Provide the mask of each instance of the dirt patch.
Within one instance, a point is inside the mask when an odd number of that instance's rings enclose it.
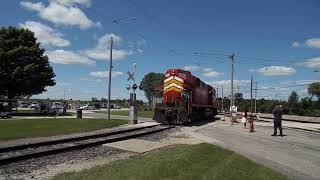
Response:
[[[186,144],[199,144],[204,142],[200,140],[192,137],[186,134],[181,130],[177,131],[176,131],[168,135],[168,137],[160,140],[159,142],[160,142],[167,145]]]

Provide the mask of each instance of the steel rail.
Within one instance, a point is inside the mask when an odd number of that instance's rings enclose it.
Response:
[[[109,132],[101,133],[90,135],[86,135],[74,137],[57,139],[58,140],[53,140],[38,142],[24,144],[18,145],[9,146],[5,147],[0,147],[0,153],[2,153],[12,151],[19,150],[36,147],[44,146],[49,145],[53,145],[57,144],[70,142],[75,141],[83,140],[91,138],[95,138],[104,137],[117,134],[135,131],[147,128],[151,128],[159,125],[151,125],[149,126],[134,128],[119,130]]]
[[[60,147],[34,152],[11,156],[0,158],[0,166],[23,160],[45,156],[51,155],[74,150],[78,150],[93,146],[100,145],[106,143],[110,143],[114,142],[121,141],[138,137],[163,131],[169,129],[173,128],[175,126],[164,126],[156,125],[154,126],[149,126],[142,128],[130,129],[126,131],[126,130],[114,132],[112,132],[113,134],[111,135],[121,135],[123,136],[113,137],[106,136],[104,137],[98,137],[100,138],[95,140],[93,139],[97,137],[90,136],[89,138],[83,139],[77,139],[73,141],[77,143],[79,144],[74,144],[70,146]],[[125,135],[125,133],[131,133],[135,131],[139,131],[138,132],[131,134]],[[80,143],[82,142],[80,141],[87,141],[89,142]],[[160,127],[156,129],[151,129],[156,127]],[[68,139],[68,142],[74,142],[72,141]],[[36,147],[41,147],[42,145],[41,146],[37,145]],[[92,142],[87,140],[91,140],[92,138]],[[60,142],[63,143],[67,143],[65,142]],[[58,144],[60,143],[55,143]]]

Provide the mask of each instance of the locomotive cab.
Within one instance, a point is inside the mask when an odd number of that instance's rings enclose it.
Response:
[[[168,69],[165,74],[165,78],[163,88],[163,93],[162,104],[158,104],[155,108],[154,119],[158,122],[165,124],[181,124],[195,120],[198,118],[203,119],[213,118],[216,113],[215,92],[214,88],[208,85],[203,82],[198,78],[192,75],[191,72],[178,69]]]

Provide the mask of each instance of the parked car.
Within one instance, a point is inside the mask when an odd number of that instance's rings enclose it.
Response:
[[[58,102],[54,102],[51,107],[54,108],[61,108],[62,107],[62,103]]]
[[[0,112],[0,118],[11,118],[12,116],[12,112]]]
[[[60,111],[62,111],[63,107],[62,103],[58,102],[54,102],[51,107],[50,110],[50,112],[56,114]]]
[[[78,109],[87,110],[94,110],[95,108],[96,107],[90,104],[87,104],[82,106]]]
[[[36,102],[34,102],[28,107],[31,109],[40,109],[40,105]]]
[[[19,108],[28,108],[29,106],[30,105],[26,102],[20,102]]]
[[[9,106],[8,108],[8,103],[6,102],[0,102],[0,117],[3,118],[11,118],[12,116],[12,111],[11,113]]]

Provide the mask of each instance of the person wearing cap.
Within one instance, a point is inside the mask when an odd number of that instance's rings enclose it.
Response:
[[[270,136],[276,136],[277,134],[277,130],[279,127],[280,135],[281,136],[283,136],[282,129],[282,115],[283,111],[282,110],[282,106],[280,105],[276,105],[273,111],[274,119],[274,133]]]

